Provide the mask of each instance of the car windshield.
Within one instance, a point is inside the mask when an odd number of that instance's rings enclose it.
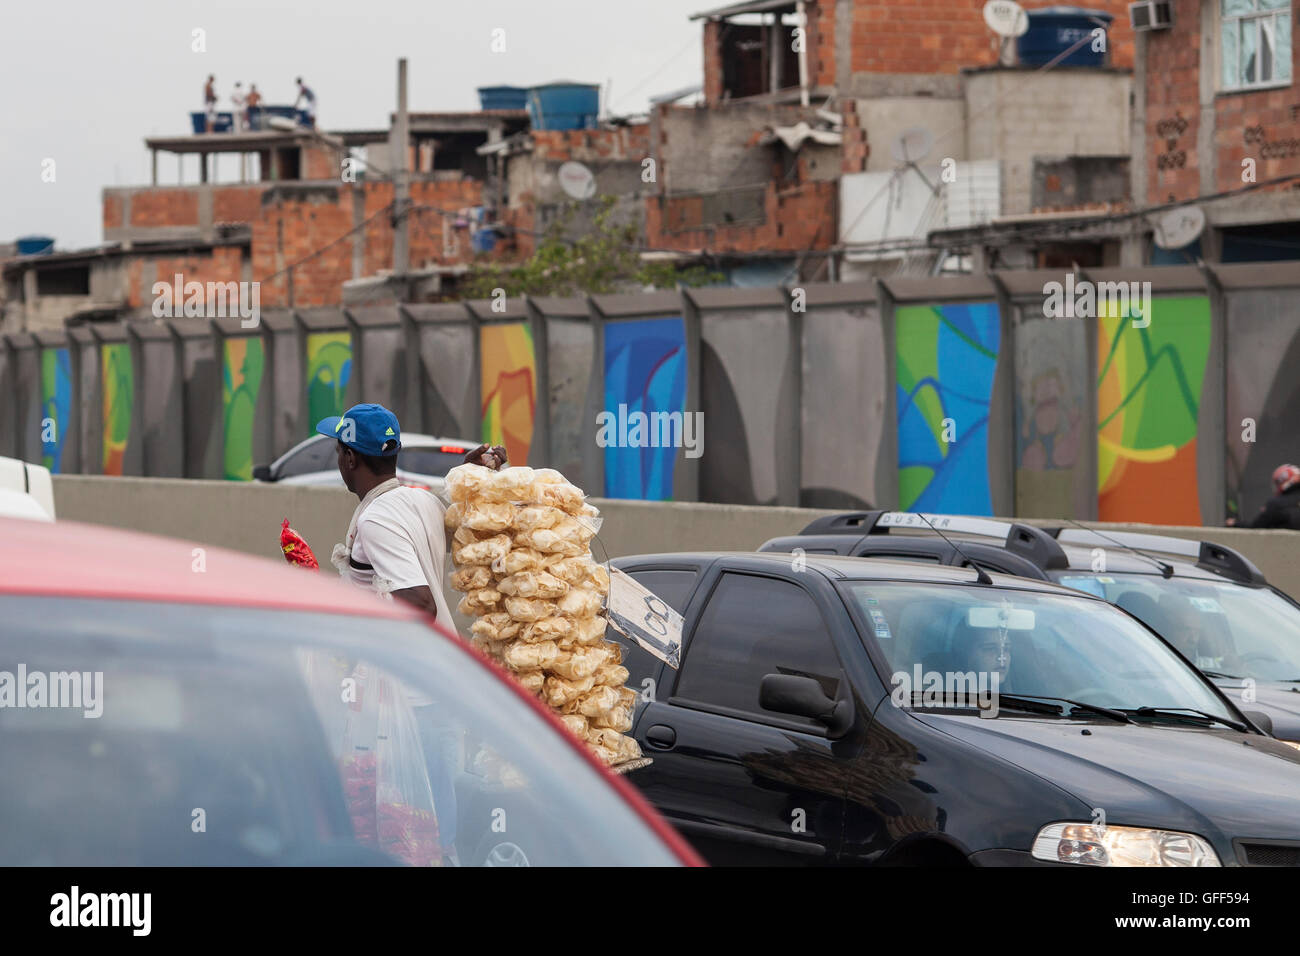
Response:
[[[849,600],[860,614],[867,640],[876,644],[889,669],[882,677],[891,688],[910,686],[918,693],[937,678],[946,689],[973,680],[1002,694],[1050,698],[1121,710],[1151,708],[1195,710],[1237,723],[1239,719],[1196,673],[1143,627],[1105,603],[1083,597],[1001,588],[870,581],[846,583]]]
[[[1230,582],[1129,573],[1087,574],[1068,572],[1056,576],[1061,584],[1100,596],[1130,612],[1171,643],[1200,668],[1215,675],[1261,681],[1300,681],[1300,609],[1269,589],[1247,587]]]
[[[294,865],[335,864],[658,865],[678,862],[661,839],[559,732],[478,662],[422,624],[318,613],[93,600],[0,597],[0,809],[0,865]]]

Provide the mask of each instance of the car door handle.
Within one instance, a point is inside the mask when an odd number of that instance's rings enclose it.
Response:
[[[646,740],[652,747],[665,750],[670,749],[675,745],[676,739],[675,729],[667,725],[657,724],[648,728],[646,732]]]

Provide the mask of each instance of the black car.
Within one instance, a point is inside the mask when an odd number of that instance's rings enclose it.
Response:
[[[1300,606],[1289,595],[1270,585],[1257,567],[1238,551],[1215,542],[1187,540],[1170,536],[1079,528],[1043,528],[973,517],[876,511],[861,511],[826,516],[811,522],[800,534],[770,539],[759,551],[826,553],[961,566],[974,562],[988,570],[1055,582],[1099,596],[1133,614],[1166,639],[1244,707],[1269,715],[1272,734],[1300,746]]]
[[[628,776],[710,862],[717,864],[806,864],[991,865],[1052,863],[1095,865],[1244,865],[1269,861],[1300,865],[1300,752],[1262,733],[1207,679],[1141,624],[1101,599],[1052,584],[958,568],[814,555],[690,553],[623,557],[614,563],[684,615],[682,663],[678,671],[633,644],[624,660],[642,693],[633,733],[653,764]]]

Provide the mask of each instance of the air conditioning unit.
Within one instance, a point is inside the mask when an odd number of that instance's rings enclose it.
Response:
[[[1169,29],[1173,23],[1172,0],[1140,0],[1140,2],[1130,3],[1128,7],[1131,25],[1136,32]]]

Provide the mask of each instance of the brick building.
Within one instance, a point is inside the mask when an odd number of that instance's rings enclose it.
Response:
[[[1131,129],[1128,121],[1136,45],[1123,0],[1098,0],[1091,11],[1097,24],[1108,23],[1102,56],[1082,67],[1069,60],[1047,72],[1016,64],[982,18],[983,0],[751,0],[695,15],[702,23],[704,73],[700,106],[658,105],[651,117],[652,146],[659,170],[658,193],[647,206],[647,241],[650,246],[710,253],[724,263],[785,256],[785,277],[852,277],[897,269],[902,252],[878,251],[890,242],[923,239],[927,231],[1070,207],[1127,204]],[[897,156],[898,142],[925,142],[912,173]],[[953,188],[935,188],[946,160],[957,169]],[[894,213],[876,199],[887,192],[895,197]]]
[[[981,258],[1025,258],[1056,266],[1048,251],[1053,247],[1072,253],[1064,262],[1126,266],[1300,259],[1300,95],[1295,84],[1300,54],[1291,29],[1300,15],[1300,2],[1289,0],[1171,0],[1171,21],[1137,33],[1133,46],[1135,77],[1129,122],[1132,132],[1126,174],[1128,203],[1098,206],[1085,215],[1048,222],[1003,223],[948,233],[937,240],[978,250]],[[1167,250],[1156,239],[1165,215],[1182,217],[1190,206],[1204,214],[1204,231],[1187,245]]]

